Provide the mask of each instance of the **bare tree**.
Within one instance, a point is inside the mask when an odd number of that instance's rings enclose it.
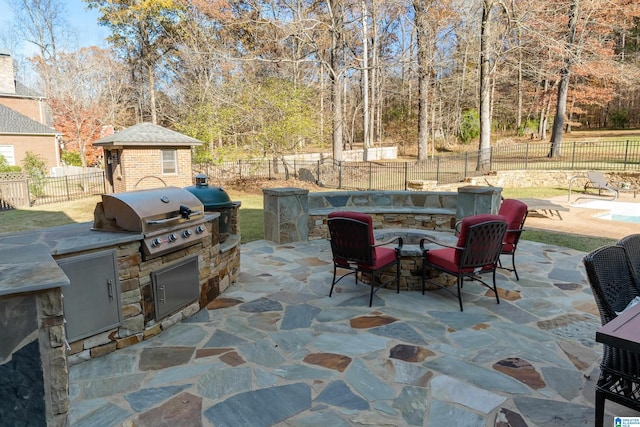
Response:
[[[429,107],[430,67],[431,61],[429,56],[430,48],[430,44],[434,39],[429,22],[430,0],[413,0],[417,38],[418,101],[418,160],[424,160],[428,158],[429,118]]]

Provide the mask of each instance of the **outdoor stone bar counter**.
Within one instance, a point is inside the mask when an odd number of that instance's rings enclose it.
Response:
[[[18,425],[41,425],[62,426],[66,424],[66,416],[69,408],[67,359],[65,355],[63,314],[61,288],[69,286],[69,280],[50,255],[48,246],[41,244],[33,244],[25,246],[4,245],[0,250],[0,397],[0,424],[9,426]]]
[[[80,223],[24,232],[0,234],[0,397],[0,425],[66,425],[69,404],[68,385],[68,366],[115,351],[147,339],[207,306],[238,277],[240,264],[240,240],[237,208],[233,210],[229,237],[221,244],[219,240],[218,213],[205,214],[205,224],[210,236],[195,244],[155,258],[145,259],[140,250],[142,234],[94,231],[91,223]],[[109,281],[109,298],[117,301],[117,323],[107,324],[94,334],[90,332],[77,335],[76,339],[67,339],[69,331],[69,307],[63,307],[63,294],[67,293],[64,300],[68,305],[73,288],[93,286],[94,277],[99,275],[92,272],[94,257],[104,255],[114,262],[99,265],[111,266],[115,279]],[[164,316],[154,304],[153,275],[183,264],[185,259],[194,266],[200,296]],[[71,260],[88,261],[86,280],[76,283],[63,266]],[[83,301],[82,309],[89,312],[91,321],[101,307],[99,299]]]

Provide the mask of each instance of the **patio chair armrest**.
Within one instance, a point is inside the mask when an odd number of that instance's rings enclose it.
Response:
[[[526,231],[526,229],[524,228],[520,228],[516,229],[508,229],[507,228],[506,233],[516,233],[520,234],[524,231]]]
[[[403,246],[403,238],[398,236],[388,240],[373,245],[373,247],[384,246],[391,244],[397,241],[398,243],[396,248],[397,250],[401,250]]]
[[[449,245],[432,239],[428,237],[425,237],[420,240],[419,244],[420,248],[423,252],[427,250],[429,250],[424,247],[425,241],[427,241],[436,244],[443,247],[451,248],[460,250],[464,250],[466,248],[459,247],[455,245]]]

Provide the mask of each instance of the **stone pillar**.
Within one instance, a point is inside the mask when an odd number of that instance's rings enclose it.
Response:
[[[460,220],[466,217],[479,214],[497,214],[500,207],[502,187],[478,186],[466,186],[458,188],[457,207],[456,218]]]
[[[263,190],[264,224],[264,235],[266,240],[270,240],[279,243],[288,243],[308,240],[308,217],[309,213],[308,204],[308,190],[297,188],[270,188]]]

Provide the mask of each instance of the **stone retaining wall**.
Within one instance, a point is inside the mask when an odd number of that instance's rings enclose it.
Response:
[[[587,180],[587,170],[518,170],[516,171],[504,171],[492,172],[486,175],[467,178],[464,183],[458,183],[438,185],[436,181],[428,180],[414,180],[409,183],[410,190],[425,191],[432,191],[436,189],[444,191],[453,191],[461,185],[488,185],[505,188],[553,187],[564,188],[568,188],[570,179],[577,176],[583,176],[585,179],[577,179],[573,182],[580,190]],[[608,180],[612,182],[629,182],[633,186],[640,188],[640,171],[603,171]]]
[[[375,229],[390,228],[427,229],[431,230],[450,231],[455,223],[458,192],[432,191],[428,192],[408,191],[342,191],[338,192],[326,192],[308,193],[308,199],[309,217],[308,222],[308,240],[328,238],[328,229],[326,223],[327,216],[330,212],[338,210],[348,210],[366,213],[372,216]]]

